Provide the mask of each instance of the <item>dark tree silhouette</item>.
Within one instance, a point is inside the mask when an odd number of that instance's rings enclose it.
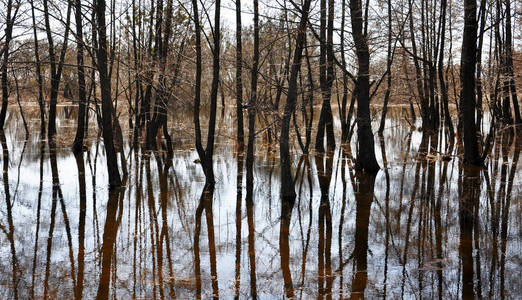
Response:
[[[294,184],[291,173],[290,150],[289,139],[290,121],[296,108],[297,96],[297,80],[301,65],[302,55],[306,37],[306,31],[310,6],[311,0],[305,0],[302,10],[301,20],[300,21],[297,28],[296,44],[294,52],[290,75],[287,99],[283,115],[280,139],[281,182],[281,197],[284,202],[294,203],[296,196]]]
[[[461,118],[464,130],[464,161],[469,164],[482,165],[482,160],[479,151],[478,146],[477,129],[475,121],[475,81],[476,59],[477,22],[476,17],[477,5],[476,0],[465,0],[464,5],[464,24],[460,74],[461,82]]]
[[[7,11],[6,18],[5,38],[2,51],[3,53],[3,58],[1,66],[1,73],[2,95],[2,103],[0,111],[0,130],[3,130],[4,125],[7,113],[8,101],[9,94],[8,87],[8,74],[7,70],[9,59],[10,49],[9,49],[12,38],[13,27],[16,16],[18,12],[19,5],[16,6],[13,13],[13,0],[8,0],[6,10]]]
[[[243,104],[242,97],[243,99],[242,74],[242,34],[241,11],[241,0],[236,0],[236,78],[235,76],[236,84],[236,101],[237,133],[237,137],[238,149],[241,153],[244,149],[244,139],[243,116]]]
[[[77,63],[78,85],[78,108],[77,129],[75,139],[73,143],[73,152],[77,154],[83,150],[83,142],[85,134],[87,102],[85,82],[84,60],[83,53],[84,48],[83,39],[83,28],[82,19],[81,0],[75,0],[75,19],[76,25]]]
[[[333,37],[334,7],[334,0],[328,0],[328,8],[327,5],[326,0],[321,0],[320,3],[321,8],[320,41],[320,57],[319,61],[320,77],[320,86],[323,100],[319,120],[315,146],[316,151],[320,152],[324,152],[324,137],[326,132],[327,142],[327,147],[329,151],[333,151],[335,148],[335,140],[333,126],[333,117],[331,107],[331,103],[332,87],[334,79],[334,66]]]
[[[106,159],[109,178],[109,184],[110,188],[121,187],[121,180],[117,160],[117,154],[114,146],[113,129],[113,109],[111,97],[111,80],[108,73],[107,50],[106,32],[105,11],[106,5],[105,0],[97,0],[94,8],[96,13],[98,41],[98,47],[96,48],[97,66],[99,74],[99,79],[101,91],[102,105],[102,126],[103,136],[107,160]]]
[[[45,26],[48,43],[49,60],[51,73],[51,84],[49,109],[48,120],[48,129],[47,133],[49,139],[53,139],[56,132],[56,107],[58,98],[59,88],[67,50],[68,46],[68,38],[70,31],[70,20],[72,1],[69,1],[67,7],[67,17],[65,25],[65,32],[58,61],[56,61],[56,52],[50,20],[50,13],[48,7],[48,0],[43,0],[44,14]]]
[[[358,71],[355,89],[357,97],[357,110],[358,142],[356,168],[361,171],[371,174],[376,174],[380,168],[375,157],[374,140],[371,125],[369,101],[370,102],[369,88],[370,90],[369,75],[370,57],[366,33],[363,29],[368,20],[363,18],[362,11],[362,5],[360,0],[352,0],[350,3],[352,29],[352,33],[355,43],[356,53],[358,64]]]
[[[194,17],[194,26],[196,38],[196,76],[194,106],[195,141],[197,150],[206,179],[207,184],[214,185],[215,181],[213,169],[213,160],[216,120],[216,113],[218,90],[220,71],[220,0],[215,1],[213,41],[213,63],[212,68],[213,72],[210,96],[210,106],[209,119],[206,148],[203,148],[201,135],[200,114],[200,95],[202,67],[201,42],[201,31],[197,0],[192,1]]]

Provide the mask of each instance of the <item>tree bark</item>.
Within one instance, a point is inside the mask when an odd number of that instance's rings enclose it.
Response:
[[[461,59],[461,68],[460,72],[461,86],[461,118],[464,129],[464,162],[469,164],[478,165],[482,165],[482,162],[478,147],[477,130],[475,122],[475,84],[476,56],[477,24],[476,15],[477,7],[476,0],[464,0],[464,26]]]
[[[109,178],[109,188],[116,188],[121,186],[121,181],[117,161],[117,154],[114,147],[113,128],[113,109],[111,97],[111,81],[108,72],[106,31],[105,12],[106,0],[97,0],[95,5],[97,25],[98,40],[97,55],[97,67],[99,72],[102,103],[102,124],[103,136],[107,159],[107,167]]]
[[[356,83],[357,107],[358,144],[357,153],[356,169],[369,174],[376,174],[380,168],[375,157],[374,138],[371,127],[369,90],[370,86],[369,81],[369,74],[370,56],[367,41],[367,36],[363,34],[363,28],[364,20],[362,14],[362,6],[360,0],[352,0],[350,3],[352,29],[352,34],[354,39],[358,64],[358,71]]]
[[[506,10],[505,16],[506,18],[506,24],[505,35],[506,33],[505,46],[506,64],[508,79],[509,80],[508,84],[511,95],[511,100],[513,105],[514,117],[514,124],[518,125],[522,124],[522,120],[520,111],[514,78],[513,54],[512,37],[511,12],[511,0],[505,0]]]
[[[258,74],[259,68],[258,66],[259,62],[259,21],[258,0],[253,0],[254,12],[254,38],[253,61],[253,65],[251,71],[251,95],[248,107],[249,126],[246,162],[246,199],[252,201],[253,199],[253,184],[254,178],[253,174],[254,158],[255,128],[256,111],[258,98],[257,97]],[[255,286],[256,282],[255,273],[251,279],[251,285]],[[255,299],[255,294],[251,295]]]
[[[168,0],[166,10],[165,9],[166,16],[164,29],[162,34],[161,22],[158,19],[157,31],[156,29],[157,41],[156,47],[159,47],[159,68],[160,68],[156,98],[154,104],[154,110],[152,118],[147,127],[147,149],[157,149],[156,138],[159,128],[162,127],[163,129],[162,133],[167,142],[168,153],[172,154],[171,141],[167,128],[169,100],[170,96],[168,92],[168,86],[166,78],[166,69],[168,54],[169,42],[172,30],[173,0]],[[159,10],[162,6],[158,5],[158,14],[163,14],[163,12]]]
[[[333,117],[331,107],[331,91],[334,78],[333,69],[334,58],[333,45],[333,30],[334,8],[334,0],[328,0],[328,9],[326,4],[326,0],[321,0],[321,17],[320,40],[320,84],[323,101],[319,121],[315,147],[317,152],[324,152],[324,140],[325,132],[326,130],[327,142],[327,147],[328,151],[333,151],[335,148],[335,140],[333,126]],[[328,10],[328,19],[326,16]]]
[[[421,111],[421,115],[423,126],[423,130],[429,127],[429,120],[428,109],[427,96],[424,91],[422,83],[422,73],[419,61],[419,57],[417,55],[417,44],[415,36],[415,31],[413,15],[413,0],[408,0],[409,12],[409,22],[411,42],[412,51],[411,54],[414,62],[415,70],[415,80],[418,94],[418,98],[420,101]]]
[[[388,22],[388,33],[387,56],[387,65],[386,69],[387,83],[387,87],[385,93],[380,124],[378,131],[379,135],[382,135],[385,126],[388,104],[390,96],[391,88],[391,79],[392,53],[392,31],[391,0],[387,0]]]
[[[49,17],[48,2],[47,0],[43,0],[45,25],[48,42],[50,67],[51,71],[51,81],[50,102],[48,120],[48,129],[47,133],[49,139],[53,139],[56,132],[56,108],[59,88],[68,42],[68,37],[70,30],[70,19],[72,3],[69,0],[67,8],[67,17],[65,25],[64,41],[63,41],[58,63],[56,61],[55,51],[50,22]]]
[[[83,49],[84,49],[83,36],[83,29],[81,7],[81,0],[76,0],[75,3],[76,38],[77,48],[77,57],[78,89],[78,96],[79,106],[77,122],[77,129],[75,139],[73,143],[73,152],[77,154],[83,151],[83,142],[85,134],[85,123],[86,119],[85,116],[87,107],[86,106],[86,96],[84,64]]]
[[[440,50],[438,66],[438,76],[441,93],[441,101],[443,106],[444,114],[444,119],[445,125],[448,129],[449,137],[451,143],[454,141],[455,135],[454,129],[449,108],[449,100],[448,89],[445,81],[443,69],[444,67],[444,61],[445,39],[446,23],[447,1],[445,0],[441,0],[441,29],[440,46]]]
[[[38,84],[38,101],[40,112],[40,135],[42,139],[45,135],[46,128],[45,127],[45,112],[43,90],[43,78],[41,72],[41,64],[39,52],[39,44],[37,36],[37,28],[34,10],[34,0],[30,0],[31,8],[31,12],[33,29],[33,33],[35,52],[36,72]]]
[[[12,14],[13,5],[12,0],[7,1],[6,29],[5,27],[5,39],[3,53],[3,59],[1,67],[2,98],[2,105],[0,111],[0,130],[4,131],[3,130],[7,112],[9,92],[8,89],[8,78],[7,67],[9,59],[9,55],[10,51],[9,47],[12,37],[12,31],[14,23],[14,18],[13,16],[17,13]]]
[[[242,98],[243,94],[242,85],[242,34],[241,11],[241,0],[236,0],[236,78],[236,106],[237,128],[237,137],[238,149],[241,153],[244,149],[244,139],[243,116],[243,109]]]
[[[300,70],[302,56],[306,35],[306,30],[311,0],[305,0],[301,11],[302,11],[301,19],[298,25],[293,61],[291,67],[287,99],[286,101],[282,123],[280,139],[281,182],[281,195],[282,201],[292,206],[295,201],[296,196],[294,184],[292,177],[291,168],[289,138],[290,121],[294,111],[295,111],[297,99],[297,84],[298,74]]]
[[[220,71],[220,0],[215,1],[213,41],[213,73],[210,96],[210,110],[206,149],[203,148],[201,138],[201,130],[199,117],[200,109],[200,97],[201,75],[202,62],[201,53],[201,29],[199,21],[199,16],[197,0],[192,1],[194,16],[194,20],[196,39],[196,79],[194,105],[194,118],[196,138],[196,147],[203,169],[206,179],[206,184],[214,185],[215,181],[213,169],[213,158],[215,134],[216,116],[218,90]]]

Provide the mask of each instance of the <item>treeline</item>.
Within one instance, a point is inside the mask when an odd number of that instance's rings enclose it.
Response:
[[[522,123],[515,81],[515,42],[517,18],[514,1],[467,0],[463,2],[447,0],[307,0],[258,3],[258,1],[213,2],[166,0],[89,1],[71,0],[3,0],[1,51],[2,106],[0,112],[0,128],[4,128],[9,104],[16,100],[23,117],[21,100],[38,102],[40,116],[40,134],[52,143],[59,131],[56,127],[56,112],[61,90],[78,106],[76,135],[71,146],[74,154],[81,154],[89,129],[102,131],[106,153],[110,187],[121,186],[120,172],[127,174],[125,157],[121,151],[123,136],[120,122],[128,122],[132,146],[152,150],[164,149],[169,158],[174,154],[168,123],[172,121],[172,109],[190,109],[193,113],[195,146],[210,189],[214,185],[213,159],[217,120],[228,105],[235,111],[237,151],[246,154],[247,186],[253,186],[253,160],[257,136],[263,133],[269,145],[279,145],[282,170],[282,196],[292,201],[295,197],[290,166],[291,137],[295,136],[300,152],[331,152],[339,145],[357,139],[356,170],[375,175],[380,168],[375,157],[370,104],[375,104],[379,126],[377,132],[381,136],[386,127],[386,116],[391,102],[409,106],[412,121],[421,118],[423,135],[421,150],[429,147],[430,136],[440,133],[445,138],[447,147],[460,146],[466,163],[482,165],[489,152],[495,132],[500,128],[512,129]],[[334,121],[337,117],[341,121],[340,136],[335,135]],[[89,128],[90,117],[97,119],[98,128]],[[320,107],[319,116],[313,109],[318,103]],[[222,26],[235,21],[235,28]]]

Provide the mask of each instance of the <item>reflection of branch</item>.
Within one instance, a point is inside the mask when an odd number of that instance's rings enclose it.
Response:
[[[355,252],[353,249],[352,252],[349,257],[349,258],[345,260],[345,261],[341,263],[340,267],[335,271],[336,275],[335,276],[334,274],[334,279],[335,277],[342,269],[343,268],[353,259]]]
[[[5,227],[5,226],[0,223],[0,228],[6,235],[7,237],[9,235],[6,228]]]
[[[13,204],[17,197],[18,191],[20,179],[20,173],[21,165],[23,161],[24,154],[28,140],[27,139],[24,141],[24,145],[21,154],[17,170],[18,170],[17,181],[15,191],[13,198]]]

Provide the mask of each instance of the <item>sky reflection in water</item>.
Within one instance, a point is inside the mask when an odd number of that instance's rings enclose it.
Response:
[[[278,151],[269,151],[259,143],[255,165],[253,199],[246,199],[245,179],[237,175],[237,164],[243,159],[234,153],[234,145],[222,135],[217,146],[214,166],[217,182],[214,189],[204,189],[204,177],[190,141],[181,141],[170,166],[161,153],[148,155],[125,148],[129,172],[125,188],[113,194],[108,193],[103,146],[94,139],[82,157],[75,158],[68,147],[60,146],[54,151],[39,142],[35,132],[25,144],[23,130],[13,118],[2,141],[2,186],[0,190],[0,256],[0,298],[107,298],[171,298],[188,299],[196,297],[245,298],[253,295],[267,299],[291,296],[298,298],[384,297],[393,298],[458,298],[472,295],[485,298],[515,298],[522,293],[521,270],[522,265],[521,176],[517,167],[521,145],[514,137],[499,132],[486,170],[463,169],[454,149],[450,160],[443,159],[446,147],[441,137],[431,137],[432,147],[425,156],[419,150],[423,133],[410,129],[400,111],[392,114],[383,141],[376,140],[376,153],[382,168],[376,178],[355,177],[351,155],[338,149],[333,156],[293,157],[297,197],[296,204],[280,203]],[[60,130],[65,132],[75,129],[62,119]]]

